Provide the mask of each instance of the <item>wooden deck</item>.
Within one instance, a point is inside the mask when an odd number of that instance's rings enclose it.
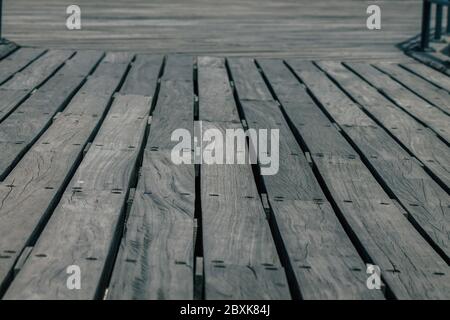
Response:
[[[66,49],[99,49],[107,51],[128,50],[135,52],[163,54],[172,53],[186,53],[196,55],[268,57],[292,57],[310,59],[378,59],[405,59],[402,51],[396,48],[397,44],[420,33],[422,0],[341,0],[337,1],[323,0],[191,0],[126,0],[76,0],[82,11],[82,30],[69,31],[66,27],[66,8],[75,2],[68,0],[4,0],[4,35],[9,39],[26,46]],[[382,29],[377,32],[366,28],[367,6],[376,3],[382,9]]]
[[[450,78],[411,59],[398,63],[288,60],[176,55],[152,55],[111,52],[21,48],[7,55],[7,48],[0,65],[0,293],[4,299],[396,299],[450,299],[450,146]],[[199,129],[193,123],[202,120],[201,130],[214,128],[223,132],[227,128],[280,129],[279,170],[276,175],[261,175],[261,165],[175,164],[171,161],[171,133],[181,127],[194,134]],[[367,263],[380,266],[384,290],[367,289]],[[67,289],[67,267],[73,265],[81,267],[81,290]]]

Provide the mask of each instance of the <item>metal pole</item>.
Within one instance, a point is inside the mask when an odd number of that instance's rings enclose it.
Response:
[[[431,4],[428,0],[424,0],[423,3],[422,25],[421,38],[421,49],[424,50],[428,49],[429,45],[430,26],[431,10]]]
[[[435,34],[434,39],[436,40],[440,40],[442,35],[442,29],[443,11],[443,5],[441,4],[437,4],[436,7],[436,19],[435,24],[436,22],[435,29]]]

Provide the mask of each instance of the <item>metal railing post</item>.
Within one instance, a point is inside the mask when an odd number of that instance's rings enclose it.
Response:
[[[430,25],[431,15],[431,4],[429,1],[425,0],[423,2],[422,21],[421,42],[421,50],[425,50],[429,48]]]
[[[443,5],[441,4],[437,4],[436,7],[435,29],[435,31],[434,40],[440,40],[442,36],[442,31],[443,13]]]

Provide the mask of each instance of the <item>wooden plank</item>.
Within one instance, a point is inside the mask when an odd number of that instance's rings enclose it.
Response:
[[[445,113],[450,114],[450,93],[433,85],[427,81],[402,68],[396,64],[390,63],[376,63],[374,66],[390,76],[404,86],[428,102],[437,107]]]
[[[287,120],[294,124],[294,130],[299,133],[300,139],[307,140],[313,139],[316,136],[324,137],[308,147],[309,153],[319,155],[339,155],[344,156],[357,157],[357,155],[351,147],[324,113],[318,112],[317,106],[300,83],[294,76],[290,75],[289,70],[285,67],[281,61],[260,60],[259,63],[268,78],[273,89],[285,112],[289,114]],[[368,125],[373,123],[367,120],[362,112],[357,110],[350,112],[344,108],[339,108],[340,119],[345,123],[353,123],[357,120]]]
[[[223,119],[223,121],[236,122],[236,123],[240,121],[238,113],[230,86],[226,68],[221,67],[216,58],[203,57],[198,62],[198,83],[214,83],[214,86],[205,87],[199,86],[199,98],[203,102],[204,108],[202,111],[202,119],[208,121],[213,121],[218,118]],[[215,92],[207,91],[205,90],[216,90]]]
[[[363,163],[358,157],[354,158],[324,155],[313,155],[312,159],[326,186],[348,225],[367,256],[371,260],[381,268],[383,278],[396,297],[401,298],[416,298],[433,296],[437,298],[445,299],[449,293],[447,285],[442,283],[442,279],[432,272],[442,272],[448,267],[445,262],[419,234],[393,203]],[[322,74],[308,62],[293,61],[289,63],[301,79],[330,114],[338,114],[347,105],[349,109],[355,106],[341,97],[342,93]],[[316,143],[322,138],[316,135],[312,140],[304,142],[308,146]],[[397,277],[383,277],[389,274],[390,270],[401,270]],[[316,112],[321,112],[318,107]],[[431,272],[430,270],[442,270]]]
[[[327,201],[306,159],[277,104],[267,101],[240,101],[249,127],[256,129],[278,129],[280,138],[279,156],[280,160],[280,167],[277,175],[263,176],[263,178],[279,232],[284,244],[303,299],[383,299],[382,292],[368,290],[365,284],[364,263],[340,224],[336,215]],[[283,79],[292,79],[283,74],[289,72],[280,60],[264,61],[260,63],[273,89],[290,87],[292,93],[286,90],[286,96],[303,105],[295,94],[294,85],[298,83],[295,79],[290,83]],[[234,63],[235,59],[229,59],[229,65],[234,78],[250,77],[247,81],[256,85],[260,93],[268,88],[260,87],[260,83],[251,77],[261,75],[242,71],[242,64],[253,63],[242,59],[238,65]],[[328,154],[332,149],[331,144],[329,150],[320,150]],[[237,92],[240,97],[240,87],[236,86]],[[304,115],[298,109],[295,114]],[[303,122],[309,120],[302,117]],[[289,161],[290,157],[297,161]],[[281,95],[284,101],[285,95]]]
[[[421,63],[401,63],[400,65],[404,68],[414,73],[438,87],[446,90],[450,93],[450,77],[441,73],[441,72],[435,70]]]
[[[4,178],[9,171],[20,157],[40,135],[48,126],[55,114],[65,106],[101,57],[100,53],[92,53],[87,56],[83,54],[79,55],[72,59],[71,66],[65,65],[48,81],[41,87],[26,101],[22,104],[4,121],[0,125],[0,144],[6,147],[3,151],[0,157],[0,179]],[[78,71],[74,74],[72,70],[77,68],[77,62],[80,63]],[[81,75],[82,70],[86,73]]]
[[[171,136],[176,129],[185,129],[192,133],[193,123],[193,107],[194,103],[193,86],[193,81],[175,80],[167,80],[164,76],[161,82],[161,86],[158,98],[158,106],[155,110],[152,117],[152,127],[157,129],[153,130],[148,139],[147,148],[156,148],[162,150],[170,150],[180,141],[172,141]]]
[[[0,102],[1,100],[0,109],[0,122],[4,120],[10,113],[13,110],[23,101],[27,98],[30,93],[29,90],[15,90],[1,89],[0,87]]]
[[[150,110],[150,101],[148,97],[133,95],[118,95],[115,99],[110,111],[104,121],[91,147],[78,168],[72,180],[33,249],[30,257],[7,291],[4,299],[94,299],[100,293],[104,272],[114,255],[115,239],[120,233],[120,223],[123,217],[128,191],[147,124],[147,116]],[[67,266],[78,265],[82,271],[81,290],[69,290],[66,284],[67,276],[66,272]],[[110,139],[111,127],[117,130],[114,143],[103,144],[105,139]],[[139,144],[132,149],[123,149],[132,141]]]
[[[391,99],[404,110],[412,115],[417,119],[425,124],[433,130],[444,139],[448,142],[450,142],[450,117],[437,108],[418,97],[384,74],[369,65],[360,63],[349,63],[348,66],[355,72],[365,79],[372,85]]]
[[[0,60],[8,56],[12,52],[17,49],[17,45],[11,42],[8,43],[0,45]]]
[[[110,284],[108,299],[193,299],[194,221],[195,182],[193,165],[174,165],[170,156],[170,151],[152,151],[147,149],[144,153],[143,167],[130,214],[128,218],[125,231]]]
[[[257,297],[268,299],[285,299],[289,297],[289,293],[287,283],[258,192],[251,168],[248,164],[203,164],[200,169],[201,183],[202,223],[203,245],[205,272],[205,299],[213,299],[226,296],[230,299],[245,299]],[[200,131],[202,135],[208,129],[218,130],[225,136],[225,129],[242,129],[242,124],[226,120],[233,116],[232,112],[224,116],[223,110],[218,109],[218,113],[214,116],[214,112],[216,105],[214,97],[219,95],[228,95],[225,101],[230,102],[232,98],[230,88],[221,92],[215,87],[216,82],[199,82],[199,88],[203,89],[203,97],[210,95],[204,100],[199,99],[199,116],[202,121]],[[214,59],[201,57],[199,61],[199,75],[205,71],[216,72],[224,77],[217,83],[223,88],[223,84],[227,82],[226,78],[224,60],[219,58]],[[266,289],[269,283],[271,288],[278,283],[279,289],[259,293],[255,288]],[[254,277],[250,277],[245,268],[251,268]],[[205,110],[209,121],[203,120],[203,110]],[[273,269],[268,275],[265,267]],[[223,103],[224,98],[219,98],[217,103]]]
[[[0,280],[2,287],[7,284],[14,263],[23,248],[35,238],[46,219],[55,205],[54,200],[58,198],[67,183],[68,177],[73,173],[82,154],[85,145],[98,126],[104,112],[108,106],[108,101],[104,102],[102,94],[98,103],[92,105],[100,115],[79,116],[71,114],[71,103],[65,110],[39,139],[0,185],[2,204],[0,211],[0,226],[2,236],[0,242],[0,252],[10,252],[9,258],[0,260]],[[113,64],[118,71],[122,72],[115,80],[114,86],[110,88],[111,96],[120,83],[123,75],[126,70],[126,64]],[[83,87],[89,86],[92,82],[87,81]]]
[[[193,281],[194,260],[195,172],[194,164],[185,164],[175,165],[171,159],[171,151],[173,144],[171,137],[172,130],[180,128],[193,132],[194,107],[193,59],[190,57],[168,56],[155,109],[153,113],[149,136],[144,153],[140,176],[109,287],[108,299],[193,299],[194,287]]]
[[[276,266],[254,266],[232,265],[221,263],[207,264],[204,271],[207,275],[205,285],[208,289],[207,294],[207,299],[212,300],[271,300],[275,297],[283,297],[287,300],[286,280],[284,274],[280,268]]]
[[[422,125],[410,116],[392,105],[392,103],[367,84],[361,83],[360,79],[341,65],[333,62],[322,62],[318,65],[324,70],[336,81],[338,81],[342,88],[354,99],[359,102],[366,112],[377,119],[386,131],[390,132],[410,153],[414,155],[431,171],[435,178],[448,188],[450,185],[450,151],[447,145],[442,141],[429,129]],[[372,139],[360,147],[367,151],[372,155],[377,155],[373,152],[377,152],[379,157],[393,158],[393,150],[400,160],[403,158],[404,154],[399,147],[380,130],[376,130],[377,126],[371,126],[372,130],[369,128],[365,129],[358,126],[354,127],[344,126],[347,131],[355,141]],[[388,147],[391,152],[389,156],[380,151]],[[364,135],[361,134],[364,130]]]
[[[397,143],[387,135],[382,135],[381,127],[376,131],[377,125],[370,128],[351,127],[344,125],[342,129],[365,155],[367,159],[387,186],[404,207],[411,208],[410,203],[423,207],[425,211],[410,210],[411,218],[416,221],[420,221],[420,227],[444,253],[448,261],[449,252],[448,236],[450,227],[448,219],[442,217],[443,210],[435,203],[441,203],[444,208],[450,199],[447,193],[437,183],[432,180],[419,164],[408,157]],[[317,72],[303,72],[302,67],[305,63],[297,64],[300,76],[317,98],[325,107],[328,112],[333,116],[340,111],[342,107],[355,108],[350,99],[345,103],[345,94],[341,91],[321,72],[317,68]],[[336,107],[333,101],[336,96],[342,97],[335,99],[342,105]],[[309,68],[312,64],[308,64],[305,68]],[[339,66],[334,68],[339,70]],[[326,87],[328,91],[322,89]]]
[[[232,60],[233,62],[232,66],[235,74],[239,69],[239,75],[246,75],[246,77],[242,77],[238,76],[235,79],[233,76],[233,80],[235,87],[239,88],[239,96],[241,100],[273,101],[273,99],[257,69],[254,64],[250,63],[248,59],[241,59],[237,58]]]
[[[28,66],[26,69],[15,74],[12,79],[3,84],[2,88],[7,89],[12,89],[17,90],[26,89],[30,90],[34,88],[49,77],[68,59],[75,53],[73,51],[65,50],[50,50],[42,57]]]
[[[121,89],[121,93],[126,94],[131,94],[148,96],[152,96],[155,92],[158,78],[163,60],[163,56],[159,55],[137,55],[136,59],[132,64],[133,67],[130,71]]]
[[[21,48],[6,58],[0,61],[0,84],[3,83],[16,73],[25,67],[29,64],[33,62],[33,61],[44,53],[44,49],[28,48]]]
[[[2,87],[8,98],[5,104],[0,105],[0,122],[4,120],[29,95],[36,86],[39,86],[46,82],[49,77],[55,72],[62,75],[62,72],[56,72],[61,65],[51,65],[61,60],[61,56],[50,53],[49,57],[46,55],[34,62],[25,70],[16,74],[18,78],[14,78],[9,81]],[[63,64],[64,72],[69,76],[84,76],[92,70],[93,64],[98,63],[101,53],[97,51],[86,51],[77,54]],[[27,78],[28,84],[24,84],[23,88],[20,88],[20,82],[22,78]],[[67,52],[54,52],[57,54],[67,54]],[[12,89],[8,89],[11,84]]]

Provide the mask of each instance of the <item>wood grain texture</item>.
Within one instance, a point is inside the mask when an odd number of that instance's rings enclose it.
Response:
[[[6,292],[5,299],[95,299],[102,282],[103,271],[114,254],[114,240],[118,233],[119,224],[123,217],[126,199],[140,148],[124,149],[132,140],[141,145],[147,122],[147,116],[150,111],[150,99],[144,96],[128,95],[117,96],[104,122],[90,149],[79,166],[65,192],[33,249],[31,256]],[[72,265],[76,265],[85,270],[81,290],[67,290],[65,270]],[[110,127],[117,129],[114,143],[104,144],[105,137],[110,137]],[[133,126],[128,126],[126,122],[132,122]],[[82,228],[83,224],[90,228]],[[42,259],[42,254],[47,259]]]
[[[386,75],[375,69],[371,66],[367,64],[353,63],[349,63],[348,66],[355,72],[365,79],[372,85],[395,102],[399,106],[417,119],[425,124],[448,142],[450,142],[450,128],[448,124],[450,121],[450,116],[444,113],[440,110],[417,96]]]
[[[450,93],[433,85],[427,81],[400,67],[399,65],[391,63],[376,63],[374,66],[390,76],[404,86],[422,98],[440,109],[447,114],[450,114]]]
[[[0,83],[4,82],[14,75],[14,74],[22,69],[32,62],[37,58],[44,53],[44,49],[26,48],[21,48],[0,62]]]
[[[29,90],[15,90],[1,89],[0,87],[0,99],[1,103],[0,110],[0,122],[4,120],[10,113],[13,110],[23,101],[27,98],[29,94]]]
[[[296,57],[306,59],[401,59],[408,58],[395,45],[420,33],[420,23],[421,2],[416,0],[400,0],[378,1],[383,13],[381,31],[368,30],[366,26],[367,8],[372,2],[365,0],[342,0],[335,2],[324,0],[309,1],[305,0],[227,0],[191,0],[188,5],[182,0],[147,1],[141,0],[129,0],[125,3],[120,0],[77,0],[82,12],[82,29],[77,31],[67,30],[65,23],[67,18],[66,8],[73,3],[68,0],[16,0],[4,2],[4,33],[7,38],[23,45],[78,49],[129,50],[136,52],[159,53],[177,52],[204,55],[272,57]]]
[[[368,290],[364,283],[364,264],[341,225],[321,189],[304,155],[288,125],[278,105],[273,101],[246,101],[241,99],[242,108],[249,127],[256,129],[278,129],[280,137],[279,148],[280,167],[277,174],[263,176],[269,199],[280,234],[286,249],[303,299],[383,299],[381,292]],[[239,97],[241,93],[240,79],[246,79],[247,85],[243,88],[245,94],[268,93],[263,95],[264,100],[270,93],[265,84],[261,83],[262,78],[252,60],[239,60],[239,64],[234,64],[235,59],[230,59],[229,63]],[[276,88],[288,86],[292,89],[291,77],[285,75],[290,73],[281,61],[264,61],[263,68],[270,83],[273,76]],[[289,97],[301,104],[293,92]],[[336,131],[335,136],[339,136]]]
[[[312,159],[343,216],[367,254],[375,263],[381,267],[383,273],[398,269],[401,273],[401,277],[392,277],[384,278],[393,293],[399,298],[411,298],[426,297],[431,293],[425,291],[423,287],[428,287],[436,297],[443,299],[448,296],[448,289],[429,269],[445,270],[446,264],[419,234],[393,203],[363,162],[357,157],[349,157],[321,155],[313,155]],[[316,98],[333,117],[339,125],[341,120],[335,119],[340,117],[345,124],[355,121],[346,117],[342,118],[340,111],[344,108],[358,108],[350,102],[334,84],[309,63],[290,63],[297,74]],[[316,136],[310,141],[305,141],[306,145],[317,144],[321,137]],[[420,281],[415,273],[409,270],[421,269]],[[396,260],[391,259],[392,249],[395,253]],[[344,114],[351,115],[348,109]],[[381,225],[386,223],[385,228]],[[346,126],[342,125],[344,131]],[[317,112],[321,112],[318,107]],[[353,113],[358,116],[357,112]]]
[[[93,51],[88,51],[82,52],[71,59],[62,64],[65,58],[72,55],[65,51],[57,51],[51,52],[39,57],[37,60],[33,60],[30,64],[22,62],[27,67],[19,72],[15,73],[14,77],[8,81],[1,87],[2,95],[6,95],[6,99],[0,103],[0,122],[4,120],[21,102],[31,94],[36,87],[44,84],[56,72],[60,77],[63,73],[61,70],[57,71],[62,65],[64,67],[64,72],[68,77],[86,76],[91,70],[100,57],[100,53]],[[25,56],[27,62],[29,59],[29,55],[33,53],[32,56],[42,54],[43,51],[38,52],[28,52]],[[54,83],[55,79],[50,79],[52,83]],[[52,87],[47,85],[47,90]]]
[[[36,236],[36,232],[49,213],[49,209],[55,205],[54,200],[62,191],[63,186],[68,183],[67,179],[74,170],[86,143],[97,127],[101,119],[98,115],[79,116],[70,114],[71,106],[70,103],[65,111],[40,138],[1,184],[1,189],[8,192],[2,195],[2,205],[0,209],[0,223],[2,235],[0,246],[0,251],[14,252],[6,259],[2,259],[0,263],[0,281],[3,283],[9,274],[15,260],[27,243]],[[111,96],[119,84],[126,69],[117,64],[116,69],[121,70],[123,74],[115,78],[115,84],[110,89]],[[98,103],[94,105],[97,110],[107,110],[107,101],[104,105]],[[7,230],[14,230],[13,234]],[[85,86],[89,85],[88,81]]]
[[[171,158],[171,149],[174,144],[171,140],[171,132],[179,127],[193,133],[194,108],[193,57],[177,56],[168,56],[155,109],[153,113],[148,140],[144,153],[141,171],[133,202],[124,233],[109,287],[108,299],[193,299],[194,287],[194,261],[195,170],[193,164],[185,164],[175,165]],[[156,62],[161,60],[155,60],[155,64],[151,68],[156,71]],[[145,75],[151,79],[158,76]]]
[[[132,65],[133,66],[126,78],[126,79],[121,89],[121,93],[126,94],[131,94],[147,96],[153,96],[155,92],[158,78],[162,63],[163,63],[163,56],[159,55],[138,55]]]
[[[4,178],[6,174],[15,163],[19,157],[23,154],[48,126],[55,115],[58,112],[68,103],[73,95],[97,63],[101,57],[100,53],[89,52],[88,55],[83,53],[76,56],[72,59],[70,64],[65,65],[50,79],[31,96],[28,100],[23,103],[4,121],[0,125],[0,141],[8,146],[4,151],[0,157],[0,177]]]
[[[201,167],[201,193],[203,246],[205,269],[205,297],[212,299],[222,296],[228,292],[228,299],[238,299],[249,298],[257,296],[268,299],[285,299],[289,297],[289,293],[284,273],[257,189],[251,168],[249,164],[209,164],[203,163]],[[199,99],[199,116],[202,121],[200,131],[202,137],[204,132],[211,129],[220,131],[224,137],[226,129],[242,129],[242,124],[226,120],[233,117],[233,113],[224,114],[223,110],[218,110],[217,114],[212,114],[215,103],[214,97],[220,89],[213,89],[216,83],[208,82],[199,82],[199,87],[204,89],[203,97],[210,95],[204,100],[209,103],[205,105],[203,99]],[[225,64],[224,59],[216,58],[216,61],[204,60],[199,63],[199,74],[206,71],[215,72],[223,78],[217,83],[223,89],[228,77],[223,71]],[[267,287],[267,277],[264,270],[268,267],[274,268],[273,273],[278,273],[276,278],[281,279],[284,285],[283,290],[273,290],[264,295],[254,292],[253,287],[262,288]],[[249,267],[253,272],[255,278],[247,280],[245,272],[233,272],[234,266]],[[231,87],[226,88],[219,94],[227,96],[225,101],[231,102],[232,96]],[[217,268],[224,269],[226,281],[215,279],[218,275]],[[205,108],[207,112],[208,121],[204,120],[202,115]],[[208,144],[202,141],[202,149],[208,148]],[[224,98],[219,98],[217,103],[223,103]],[[237,284],[230,290],[229,284]]]
[[[212,83],[215,84],[207,87],[203,86],[199,86],[199,98],[202,102],[202,119],[208,121],[213,121],[221,119],[221,121],[238,122],[240,121],[230,85],[226,68],[222,61],[212,57],[198,57],[198,82],[203,84],[206,83]]]
[[[398,108],[368,84],[364,83],[355,75],[338,63],[330,62],[320,62],[319,66],[341,86],[352,98],[356,100],[365,111],[379,122],[387,132],[396,137],[407,150],[418,158],[445,185],[449,186],[450,176],[450,151],[447,145],[437,137],[435,133]],[[372,126],[373,130],[356,127],[345,126],[347,132],[352,135],[352,139],[361,140],[366,140],[372,135],[376,135],[380,138],[375,138],[369,143],[365,144],[366,149],[371,148],[370,155],[375,155],[386,158],[402,158],[405,156],[399,147],[395,147],[396,143],[392,142],[381,130],[377,130],[377,126]],[[389,148],[392,152],[388,155],[382,149]],[[369,147],[371,143],[374,147]]]
[[[39,59],[35,61],[22,71],[16,73],[12,79],[3,84],[2,88],[7,89],[19,90],[26,89],[30,90],[34,88],[51,76],[56,70],[61,67],[63,63],[73,55],[75,51],[65,50],[51,50]]]
[[[0,45],[0,60],[9,55],[15,50],[17,49],[17,45],[11,42],[8,43]]]
[[[434,84],[434,85],[438,87],[446,90],[450,93],[450,77],[441,73],[441,72],[435,70],[421,63],[412,62],[410,63],[402,63],[401,66],[406,69]]]
[[[157,151],[145,150],[144,159],[140,178],[126,227],[110,284],[108,299],[193,299],[194,226],[194,208],[195,194],[194,169],[193,165],[174,165],[170,157],[170,151]]]

